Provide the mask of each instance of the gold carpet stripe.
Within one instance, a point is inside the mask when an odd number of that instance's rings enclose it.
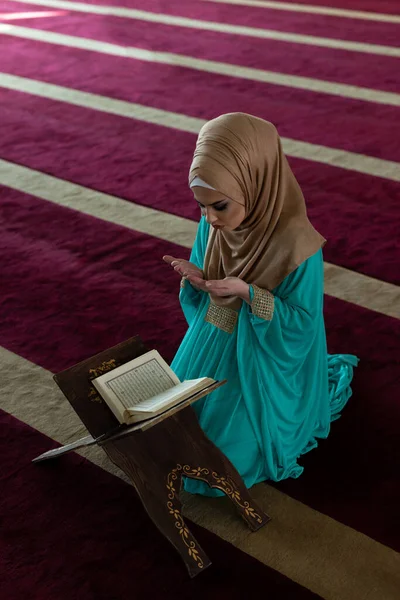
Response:
[[[64,0],[15,0],[20,2],[81,12],[94,14],[109,15],[133,19],[146,22],[157,23],[169,26],[182,27],[198,30],[229,34],[305,45],[386,56],[400,57],[400,48],[388,46],[307,35],[298,34],[281,31],[208,21],[166,14],[149,12],[141,10],[120,7],[89,4]]]
[[[320,513],[265,484],[261,484],[252,488],[251,494],[270,515],[273,519],[266,527],[255,534],[251,534],[225,499],[209,499],[185,495],[185,514],[200,525],[212,531],[238,548],[328,600],[397,600],[400,587],[400,555],[389,548],[354,530]],[[0,407],[37,430],[63,444],[73,441],[86,433],[78,418],[54,383],[50,372],[0,347],[0,362],[2,366],[2,382],[0,394]],[[79,452],[109,472],[126,479],[108,460],[102,450],[93,447]],[[34,457],[27,456],[27,461]]]
[[[377,22],[395,23],[400,23],[400,15],[353,10],[323,6],[319,6],[295,3],[260,0],[202,0],[212,3],[217,3],[261,8],[317,15],[331,16],[359,20],[365,20]]]
[[[0,184],[57,204],[103,220],[171,242],[191,249],[198,225],[194,221],[171,214],[129,202],[117,197],[84,187],[4,160],[0,160]],[[396,318],[400,318],[400,287],[395,285],[374,279],[329,263],[325,263],[325,292],[329,295]]]
[[[0,33],[81,49],[99,52],[131,59],[154,63],[186,68],[208,73],[292,88],[346,98],[381,104],[400,106],[400,94],[359,86],[327,81],[318,79],[248,67],[173,53],[159,52],[141,48],[121,46],[90,39],[21,27],[12,29],[0,26]]]
[[[118,197],[110,195],[63,180],[29,168],[25,167],[0,159],[0,184],[61,206],[72,209],[108,222],[164,240],[188,248],[192,247],[198,224],[188,219],[129,202]]]
[[[0,73],[0,87],[24,92],[46,98],[133,119],[187,132],[197,134],[206,121],[202,119],[164,110],[99,95],[4,73]],[[400,163],[364,155],[344,150],[320,145],[284,137],[282,141],[284,150],[287,155],[366,174],[380,177],[395,181],[400,181]]]

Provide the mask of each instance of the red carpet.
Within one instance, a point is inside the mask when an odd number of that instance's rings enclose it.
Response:
[[[397,107],[219,75],[44,43],[4,36],[0,39],[3,70],[8,73],[204,119],[233,110],[246,111],[274,121],[282,136],[394,161],[400,159]],[[196,206],[189,200],[184,172],[188,169],[195,139],[194,135],[12,91],[1,92],[3,158],[129,200],[194,219],[198,217]],[[397,92],[397,58],[302,45],[203,31],[190,35],[187,28],[170,26],[114,17],[70,12],[65,16],[18,21],[19,25],[103,42],[169,52],[291,74]],[[399,185],[393,181],[296,158],[289,159],[306,196],[310,217],[329,241],[324,253],[326,260],[386,281],[400,284],[397,257],[400,253]],[[364,32],[362,42],[383,43],[379,32],[385,30],[384,43],[389,45],[395,25],[348,19],[294,14],[257,9],[251,18],[267,28],[279,15],[282,29],[289,30],[292,19],[296,20],[298,33],[309,34],[307,22],[314,23],[315,35],[327,35],[320,22],[322,18],[339,40],[347,32]],[[254,12],[244,7],[217,5],[206,2],[189,2],[178,8],[178,4],[151,1],[146,10],[212,19],[212,14],[221,15],[215,20],[233,23]],[[34,7],[14,2],[12,10],[22,11]],[[165,147],[172,143],[174,151],[166,154]],[[356,227],[361,215],[363,227]],[[145,7],[135,1],[134,8]]]
[[[74,454],[60,460],[41,465],[31,465],[29,461],[52,445],[52,441],[13,418],[0,411],[0,450],[2,458],[1,480],[3,493],[0,498],[0,520],[2,531],[0,539],[0,579],[1,597],[8,600],[27,598],[31,600],[122,600],[147,597],[166,600],[176,598],[191,600],[207,597],[211,599],[230,598],[239,600],[263,587],[270,598],[317,599],[316,595],[201,528],[189,523],[194,534],[213,562],[213,566],[194,580],[189,579],[178,556],[150,522],[132,487]]]
[[[53,7],[2,1],[0,19],[9,29],[0,29],[0,128],[2,141],[0,158],[50,175],[148,207],[194,220],[200,215],[187,189],[187,172],[195,142],[195,134],[1,87],[3,73],[201,119],[239,109],[274,121],[283,137],[299,141],[387,161],[400,161],[398,106],[301,89],[197,70],[70,47],[16,37],[14,26],[111,44],[163,52],[398,94],[398,57],[248,37],[117,17],[73,12],[63,8],[58,15],[39,18],[26,14],[59,10]],[[178,557],[148,521],[132,488],[75,455],[53,464],[32,467],[30,460],[53,443],[16,419],[0,413],[1,473],[0,589],[5,599],[64,600],[120,600],[148,595],[152,598],[245,598],[264,589],[269,599],[309,599],[313,594],[202,529],[192,527],[216,566],[194,582],[189,581]],[[0,345],[54,372],[138,333],[170,361],[186,327],[178,303],[178,281],[161,261],[163,254],[189,255],[176,238],[175,245],[36,198],[33,177],[31,195],[0,184],[0,250],[2,258],[0,289]],[[400,321],[327,297],[325,309],[329,351],[357,353],[361,360],[354,382],[354,394],[327,441],[301,459],[306,469],[302,477],[275,486],[291,497],[399,551],[400,453],[398,440],[400,371]],[[351,170],[352,155],[346,169],[318,162],[318,151],[313,162],[300,156],[288,158],[306,196],[310,218],[329,241],[324,251],[326,261],[399,286],[400,237],[399,184],[385,177]],[[201,20],[392,47],[398,44],[398,24],[197,1],[127,0],[97,0],[88,4],[119,6]],[[307,4],[395,14],[397,2],[369,0],[307,0]],[[25,19],[6,20],[13,12]]]
[[[7,194],[8,201],[3,204],[5,227],[0,238],[3,255],[9,257],[3,266],[3,292],[10,318],[0,326],[0,339],[7,348],[52,371],[59,371],[137,333],[141,335],[149,347],[156,347],[168,360],[172,359],[186,328],[177,297],[178,277],[170,276],[161,260],[164,253],[188,256],[188,251],[163,241],[118,227],[30,197],[13,192]],[[304,456],[305,474],[299,479],[279,484],[279,489],[388,545],[399,547],[400,534],[395,525],[400,496],[398,477],[400,470],[400,453],[397,440],[400,411],[398,400],[400,322],[390,318],[332,298],[327,298],[325,312],[330,352],[354,352],[361,360],[354,383],[354,395],[339,421],[332,426],[332,434],[319,450]],[[149,297],[151,309],[143,310]],[[111,322],[103,315],[113,315]],[[385,510],[376,510],[384,504]]]
[[[162,210],[195,219],[199,216],[198,208],[188,195],[185,172],[189,164],[195,138],[193,134],[179,132],[156,126],[18,93],[5,91],[0,102],[4,122],[2,126],[3,158],[79,184]],[[310,217],[329,241],[324,251],[326,260],[394,283],[400,283],[400,275],[396,258],[400,253],[400,220],[398,206],[400,195],[397,183],[299,159],[291,159],[291,163],[307,197]],[[175,152],[165,153],[165,147],[173,141]],[[363,227],[355,227],[361,214],[363,219]],[[89,118],[95,133],[85,126]],[[32,114],[40,115],[32,121]],[[381,199],[386,203],[382,211]],[[97,228],[105,227],[97,223]]]

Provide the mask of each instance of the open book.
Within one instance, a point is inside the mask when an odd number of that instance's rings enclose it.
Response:
[[[157,351],[153,350],[110,371],[93,380],[93,384],[120,423],[130,424],[154,417],[164,412],[170,408],[186,400],[195,394],[204,390],[215,382],[212,378],[203,378],[181,382]]]

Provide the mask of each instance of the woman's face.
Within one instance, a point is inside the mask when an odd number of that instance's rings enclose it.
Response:
[[[202,214],[206,219],[208,223],[216,229],[223,229],[230,231],[237,229],[241,224],[245,218],[245,207],[237,202],[226,197],[219,192],[195,185],[192,189],[194,196],[201,209]]]

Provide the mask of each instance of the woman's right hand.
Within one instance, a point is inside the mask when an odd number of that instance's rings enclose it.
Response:
[[[166,263],[173,267],[182,277],[186,277],[190,280],[191,279],[204,279],[204,275],[202,270],[192,263],[186,260],[173,257],[169,255],[167,255],[162,258]]]

